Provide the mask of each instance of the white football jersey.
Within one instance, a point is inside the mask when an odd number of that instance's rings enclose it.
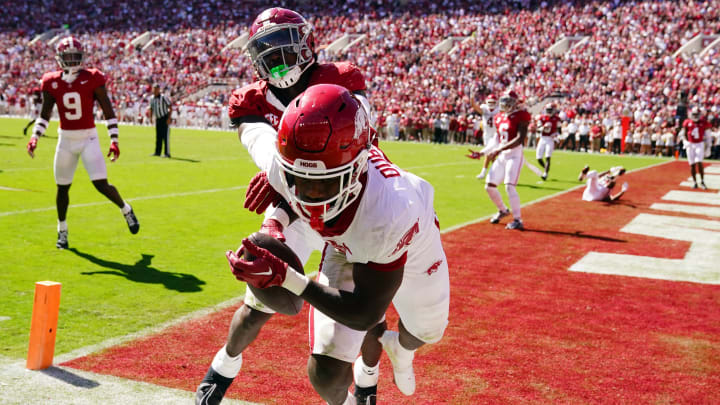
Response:
[[[484,133],[490,136],[494,137],[496,133],[496,129],[494,123],[494,119],[495,115],[499,112],[499,106],[494,109],[490,109],[485,103],[480,106],[482,113],[482,121],[483,129]]]
[[[375,265],[405,263],[405,274],[430,274],[446,261],[440,238],[439,226],[433,206],[434,191],[432,186],[425,180],[401,169],[387,161],[379,149],[372,147],[368,161],[367,180],[354,216],[346,230],[340,235],[321,237],[338,251],[343,253],[349,263],[371,263]],[[285,194],[280,177],[281,173],[276,163],[269,173],[270,184],[276,189]],[[283,196],[289,201],[288,195]]]

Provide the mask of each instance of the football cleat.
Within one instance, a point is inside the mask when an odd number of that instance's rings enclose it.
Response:
[[[524,226],[522,221],[519,219],[515,218],[514,220],[506,225],[506,229],[513,230],[524,230]]]
[[[139,230],[140,225],[132,209],[127,213],[124,216],[130,231],[133,234],[137,234]]]
[[[703,190],[707,190],[708,189],[704,182],[701,182],[701,187]]]
[[[353,396],[354,395],[357,405],[376,405],[377,397],[377,385],[369,387],[358,387],[356,384]]]
[[[504,217],[510,214],[509,210],[505,209],[507,210],[499,211],[490,219],[490,223],[492,224],[496,224]]]
[[[195,405],[219,405],[226,391],[229,387],[233,380],[233,379],[225,377],[216,372],[210,367],[206,375],[197,389],[195,399]]]
[[[698,185],[696,182],[694,183],[692,188],[694,189],[698,189]]]
[[[391,362],[393,369],[393,380],[397,387],[404,395],[408,396],[414,393],[416,385],[412,361],[414,356],[414,351],[409,355],[406,354],[407,350],[401,347],[399,341],[399,332],[386,330],[379,340],[382,345]]]
[[[68,247],[68,231],[66,230],[61,230],[63,231],[58,231],[58,236],[56,244],[57,249],[67,249]]]
[[[549,173],[545,172],[541,175],[541,179],[544,181],[547,180],[548,174]]]

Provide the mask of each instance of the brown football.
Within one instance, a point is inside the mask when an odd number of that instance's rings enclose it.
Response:
[[[304,300],[286,289],[278,286],[270,287],[262,289],[248,285],[254,295],[264,304],[278,313],[289,315],[295,315],[301,311]],[[303,266],[301,262],[294,252],[283,242],[264,233],[257,232],[250,235],[249,240],[259,247],[266,249],[279,258],[289,264],[288,271],[297,271],[304,274]],[[244,259],[250,261],[254,260],[254,257],[245,250]]]

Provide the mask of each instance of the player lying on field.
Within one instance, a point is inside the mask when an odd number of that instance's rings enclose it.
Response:
[[[299,296],[312,305],[310,327],[312,354],[308,362],[308,375],[316,391],[331,405],[355,404],[355,396],[347,391],[353,380],[353,364],[364,359],[358,356],[366,336],[373,337],[377,359],[384,348],[392,363],[395,383],[402,394],[411,395],[415,389],[415,378],[412,364],[415,350],[424,344],[439,342],[448,323],[449,299],[449,283],[447,262],[441,242],[438,222],[433,206],[433,188],[428,182],[393,165],[370,143],[373,136],[366,111],[359,100],[344,87],[328,84],[312,86],[290,103],[281,120],[274,157],[266,169],[270,184],[289,204],[292,211],[277,219],[286,227],[297,218],[309,225],[325,242],[319,275],[316,282],[288,268],[288,264],[246,238],[237,252],[227,251],[227,257],[235,277],[257,288],[281,286]],[[384,317],[391,301],[399,314],[399,332],[388,330]],[[242,258],[246,251],[256,258],[252,261]]]
[[[617,166],[601,173],[591,169],[586,165],[579,174],[578,181],[587,180],[587,184],[582,197],[583,201],[602,201],[611,202],[619,199],[629,189],[629,184],[624,182],[619,192],[614,195],[610,193],[616,184],[617,178],[625,173],[625,169],[621,166]]]

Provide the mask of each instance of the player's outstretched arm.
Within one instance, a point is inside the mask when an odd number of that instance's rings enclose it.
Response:
[[[107,156],[109,156],[111,161],[113,162],[118,159],[120,153],[118,140],[119,136],[118,121],[104,85],[97,87],[94,91],[94,96],[100,105],[106,120],[108,133],[111,139],[111,144]]]
[[[36,120],[32,135],[27,145],[27,151],[30,157],[34,159],[34,150],[36,149],[38,138],[44,134],[47,129],[48,123],[51,116],[55,101],[54,97],[48,91],[42,91],[42,105],[40,117]]]

